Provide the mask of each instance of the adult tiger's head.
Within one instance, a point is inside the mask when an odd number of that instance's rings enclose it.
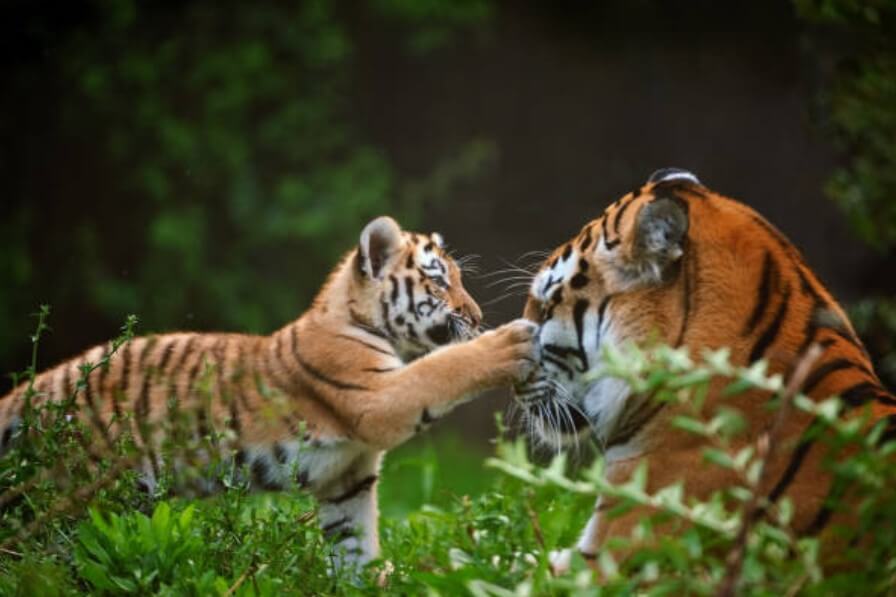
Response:
[[[362,231],[358,248],[354,253],[353,262],[354,275],[349,308],[354,323],[385,336],[404,360],[410,360],[452,341],[472,338],[477,334],[482,315],[480,308],[467,292],[462,284],[460,267],[446,251],[443,239],[437,232],[427,235],[403,231],[394,219],[384,216],[373,220]]]
[[[541,361],[528,381],[516,389],[516,397],[537,436],[551,444],[565,445],[582,433],[591,430],[605,449],[618,448],[619,454],[642,446],[647,425],[661,407],[647,397],[630,395],[626,382],[586,375],[598,365],[602,347],[608,344],[651,341],[686,347],[696,356],[705,348],[731,347],[733,363],[746,364],[764,357],[770,360],[771,370],[782,371],[814,340],[842,344],[850,352],[860,346],[844,313],[804,263],[798,251],[769,223],[747,206],[710,191],[690,172],[669,168],[654,173],[645,185],[611,204],[602,216],[586,225],[578,235],[555,250],[533,278],[524,316],[540,324]]]

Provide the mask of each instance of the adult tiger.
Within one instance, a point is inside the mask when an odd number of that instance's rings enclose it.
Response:
[[[232,334],[177,333],[133,339],[110,357],[108,366],[94,369],[79,392],[79,366],[99,362],[110,354],[110,345],[100,345],[35,377],[35,405],[75,397],[76,414],[95,431],[95,446],[101,451],[112,447],[116,436],[129,429],[133,415],[135,441],[144,455],[142,480],[152,490],[164,463],[159,448],[179,422],[171,420],[172,412],[189,413],[193,437],[208,437],[223,433],[215,445],[224,459],[231,459],[256,488],[279,489],[297,485],[309,489],[320,501],[319,521],[324,534],[336,540],[335,565],[366,562],[378,556],[376,482],[383,451],[397,446],[475,393],[522,379],[532,370],[534,325],[522,319],[476,337],[482,312],[463,287],[458,266],[444,249],[441,236],[403,232],[392,218],[379,217],[366,226],[360,236],[360,245],[341,261],[307,311],[296,321],[267,337]],[[0,400],[0,450],[19,438],[25,390],[23,385]],[[219,478],[200,480],[203,492],[216,490]]]
[[[770,372],[787,372],[813,342],[825,349],[801,390],[816,400],[839,394],[850,408],[868,404],[875,419],[894,415],[896,399],[882,387],[845,313],[815,276],[791,242],[751,208],[709,190],[690,172],[669,168],[654,173],[644,185],[609,206],[602,216],[586,225],[579,234],[555,250],[533,278],[524,316],[540,324],[541,361],[529,379],[516,388],[516,399],[533,421],[530,427],[550,441],[559,434],[561,445],[579,433],[593,433],[604,450],[609,480],[624,481],[641,461],[647,464],[650,491],[682,480],[689,495],[704,497],[735,482],[724,469],[702,465],[700,439],[669,424],[677,408],[652,402],[648,396],[632,395],[626,383],[613,378],[594,379],[586,374],[597,365],[603,345],[655,340],[687,348],[695,356],[704,350],[730,346],[732,363],[743,365],[767,358]],[[806,413],[793,413],[782,425],[783,443],[794,449],[768,462],[769,483],[761,490],[773,501],[787,494],[795,507],[794,528],[810,534],[824,529],[833,515],[824,502],[832,482],[822,466],[823,449],[803,434],[812,422]],[[645,513],[637,510],[602,522],[600,513],[611,505],[600,499],[575,548],[587,559],[593,559],[603,542],[610,536],[626,536]],[[750,421],[752,439],[771,425],[775,413],[766,408],[768,396],[755,391],[725,401],[740,409]],[[553,565],[558,572],[568,568],[572,549],[554,554]],[[574,403],[567,418],[541,415],[557,411],[565,400]],[[720,398],[718,383],[711,386],[706,408],[711,411]]]

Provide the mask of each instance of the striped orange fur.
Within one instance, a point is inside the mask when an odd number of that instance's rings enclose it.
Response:
[[[679,408],[653,402],[649,396],[632,395],[624,381],[586,377],[597,364],[603,347],[609,344],[659,342],[687,348],[697,358],[707,349],[730,348],[732,363],[743,366],[766,358],[771,373],[788,374],[810,345],[819,344],[824,350],[801,390],[816,401],[839,394],[852,414],[868,408],[874,422],[886,419],[888,437],[896,431],[896,399],[880,383],[848,317],[805,262],[798,250],[775,228],[749,207],[711,191],[685,170],[667,169],[655,173],[647,183],[609,206],[605,212],[551,254],[533,279],[524,316],[540,324],[541,362],[527,382],[517,387],[517,399],[534,420],[531,426],[548,440],[559,436],[561,445],[583,432],[594,434],[605,453],[608,479],[622,482],[642,462],[647,464],[650,491],[683,480],[687,493],[700,499],[737,482],[733,475],[702,461],[701,440],[669,423]],[[787,495],[795,505],[794,528],[807,534],[820,533],[839,517],[826,503],[832,481],[823,464],[826,449],[806,433],[814,423],[809,414],[794,411],[783,424],[780,454],[768,463],[768,483],[760,490],[773,502]],[[599,502],[576,547],[587,559],[593,557],[609,537],[628,535],[645,513],[637,510],[611,520],[602,520],[600,512],[612,504]],[[776,412],[768,408],[769,395],[750,390],[724,402],[742,411],[751,424],[746,442],[752,442],[771,425]],[[705,408],[711,413],[720,402],[723,379],[712,384]],[[554,558],[558,571],[569,566],[569,549]],[[543,416],[563,407],[569,416]]]
[[[129,428],[143,455],[142,479],[151,491],[163,467],[185,464],[162,450],[176,424],[172,412],[186,414],[192,438],[214,436],[220,458],[234,462],[255,488],[274,489],[302,486],[320,500],[319,520],[325,534],[337,540],[336,565],[365,562],[378,556],[376,484],[382,453],[411,437],[476,392],[522,380],[532,368],[534,324],[521,320],[479,335],[480,308],[464,289],[459,268],[445,250],[440,236],[403,232],[392,218],[380,217],[369,223],[360,236],[359,246],[344,257],[309,308],[300,318],[268,336],[202,333],[174,333],[133,339],[87,377],[83,391],[75,392],[81,364],[100,362],[110,352],[110,345],[97,346],[35,377],[35,405],[75,396],[73,416],[78,416],[96,432],[92,449],[99,458]],[[2,449],[23,438],[16,437],[23,406],[24,385],[0,399]],[[202,492],[217,490],[217,478],[199,480]]]

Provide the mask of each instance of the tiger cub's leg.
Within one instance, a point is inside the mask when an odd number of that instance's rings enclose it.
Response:
[[[335,570],[351,568],[357,568],[378,557],[380,552],[378,533],[378,513],[376,485],[383,452],[366,452],[360,456],[350,469],[338,480],[317,493],[320,504],[319,513],[320,526],[325,537],[333,543],[332,563]]]
[[[593,568],[599,547],[599,538],[598,534],[600,513],[602,511],[601,498],[598,497],[591,515],[574,548],[569,548],[551,552],[549,557],[552,571],[555,575],[565,574],[570,568],[576,550]]]

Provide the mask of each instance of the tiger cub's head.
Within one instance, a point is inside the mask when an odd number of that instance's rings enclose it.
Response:
[[[823,331],[822,319],[838,321],[831,339],[854,336],[845,315],[805,265],[797,250],[761,216],[745,205],[710,191],[692,173],[675,169],[659,170],[642,186],[611,204],[600,217],[588,223],[577,235],[553,251],[532,279],[524,316],[539,324],[540,362],[531,377],[516,389],[516,397],[535,436],[559,448],[590,431],[604,448],[623,454],[649,440],[650,423],[660,407],[648,397],[631,395],[627,384],[621,380],[593,375],[606,345],[653,342],[685,347],[697,358],[705,348],[730,347],[732,362],[745,365],[761,358],[769,359],[771,368],[781,372],[815,337],[808,332]]]
[[[402,231],[394,219],[384,216],[373,220],[363,229],[354,259],[354,295],[351,301],[352,316],[357,322],[370,327],[387,337],[404,360],[410,360],[452,341],[472,338],[477,334],[482,316],[481,309],[463,287],[460,267],[447,252],[441,235],[434,233],[428,235]]]

